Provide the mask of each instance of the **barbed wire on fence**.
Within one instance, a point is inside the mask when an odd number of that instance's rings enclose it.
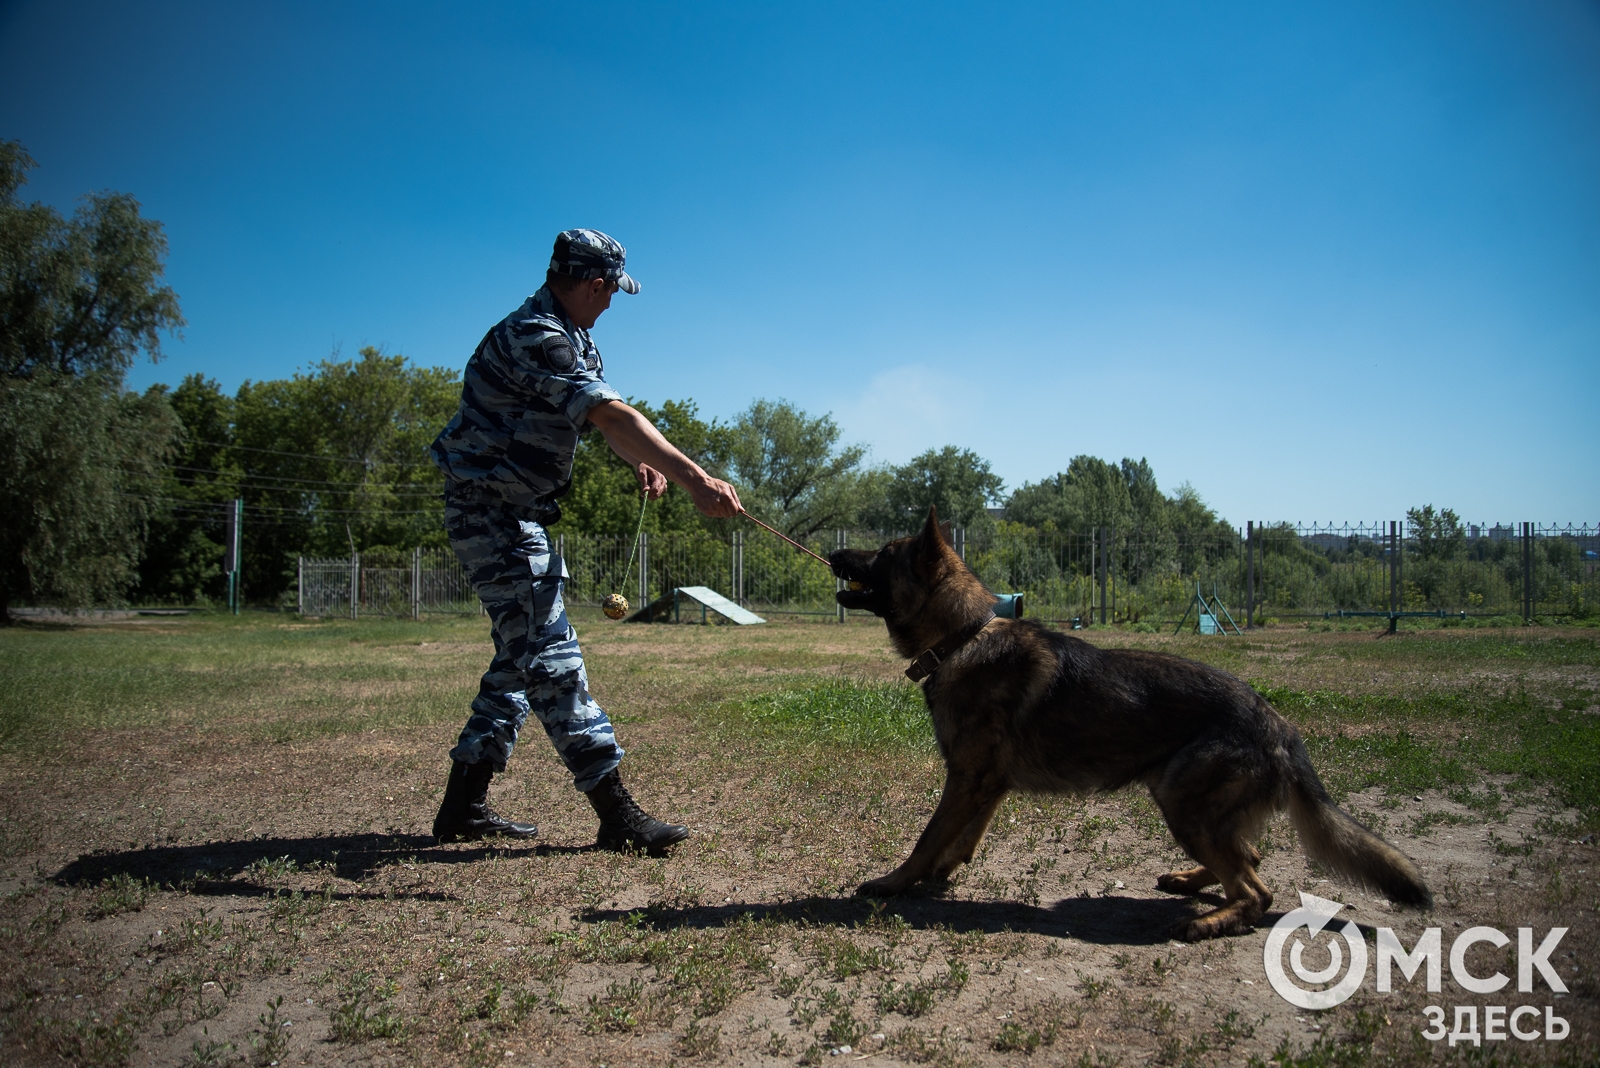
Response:
[[[954,532],[957,550],[993,592],[1024,594],[1028,615],[1056,622],[1174,625],[1199,594],[1217,597],[1243,622],[1325,615],[1592,616],[1600,612],[1600,525],[1468,524],[1446,539],[1396,523],[1276,524],[1196,535],[1103,528],[1082,533],[1043,532],[1003,525]],[[597,606],[608,594],[620,591],[643,607],[683,586],[708,586],[761,614],[842,618],[833,598],[838,583],[826,569],[773,539],[736,534],[731,539],[704,533],[646,535],[640,548],[636,589],[620,590],[632,536],[554,534],[567,570],[566,599],[572,605]],[[482,611],[469,580],[449,549],[416,549],[409,553],[373,553],[334,558],[301,557],[298,563],[298,608],[309,616],[468,614]],[[887,537],[877,532],[841,531],[810,539],[807,546],[823,554],[841,546],[878,547]]]

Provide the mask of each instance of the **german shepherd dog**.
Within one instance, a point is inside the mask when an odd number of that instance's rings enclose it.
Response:
[[[894,870],[857,888],[860,895],[884,896],[902,893],[924,879],[940,880],[971,859],[999,803],[1012,790],[1084,795],[1140,783],[1148,788],[1175,839],[1200,866],[1159,876],[1158,889],[1190,895],[1219,882],[1226,896],[1222,906],[1179,925],[1173,934],[1191,941],[1248,931],[1274,901],[1256,869],[1261,857],[1253,845],[1269,815],[1286,808],[1310,858],[1400,904],[1431,908],[1431,894],[1414,863],[1333,803],[1312,767],[1300,733],[1248,685],[1227,672],[1169,654],[1101,648],[1029,621],[992,618],[993,597],[949,545],[933,509],[919,534],[891,542],[878,551],[838,550],[828,558],[836,575],[852,586],[836,594],[838,604],[882,617],[897,652],[916,659],[908,675],[931,668],[922,687],[948,774],[940,802],[908,859]]]

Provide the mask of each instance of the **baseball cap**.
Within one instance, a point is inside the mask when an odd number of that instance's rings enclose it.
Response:
[[[557,236],[550,265],[552,271],[579,280],[602,278],[616,283],[622,291],[632,294],[640,292],[640,284],[625,272],[626,249],[618,242],[603,232],[591,229],[574,229],[564,231]]]

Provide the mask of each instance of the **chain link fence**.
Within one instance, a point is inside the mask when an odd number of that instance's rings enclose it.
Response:
[[[333,558],[298,557],[297,570],[297,610],[304,615],[324,618],[378,616],[419,618],[424,614],[470,614],[482,612],[478,599],[454,554],[446,549],[415,549],[409,553],[376,552]]]
[[[1396,522],[1339,525],[1259,524],[1197,536],[1165,531],[1042,532],[1002,521],[977,529],[954,530],[956,549],[984,582],[997,593],[1022,593],[1027,615],[1077,627],[1101,622],[1174,626],[1195,606],[1197,594],[1220,602],[1242,626],[1272,618],[1406,616],[1594,618],[1600,611],[1600,527],[1471,523],[1445,537]],[[639,609],[685,586],[708,586],[760,614],[844,619],[832,596],[839,584],[826,569],[772,537],[738,530],[729,539],[698,533],[629,536],[554,535],[568,571],[567,601],[595,607],[611,592],[623,593]],[[298,608],[310,616],[411,616],[482,611],[465,574],[450,551],[417,549],[408,554],[360,554],[345,558],[299,558]],[[877,548],[889,538],[879,533],[835,531],[810,539],[807,546],[824,555],[840,547]]]

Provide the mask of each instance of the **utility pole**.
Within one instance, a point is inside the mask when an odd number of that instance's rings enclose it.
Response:
[[[224,568],[226,576],[228,608],[233,615],[239,615],[242,596],[240,583],[241,533],[243,500],[236,497],[228,507],[226,526],[226,539]]]

